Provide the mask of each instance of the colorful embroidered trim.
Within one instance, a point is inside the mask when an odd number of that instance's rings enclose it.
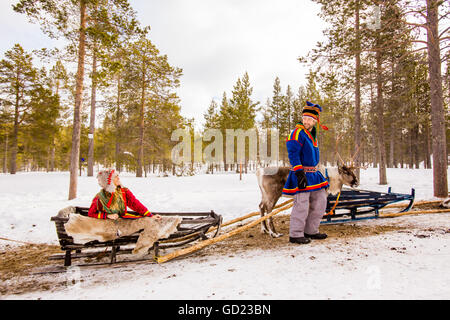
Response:
[[[328,185],[328,182],[326,181],[322,183],[316,185],[308,186],[304,189],[300,189],[297,187],[293,189],[289,189],[283,188],[283,193],[286,193],[291,194],[295,193],[299,191],[308,191],[322,188]]]
[[[107,180],[107,184],[110,185],[111,183],[111,179],[112,175],[115,171],[116,170],[112,169],[109,175]]]

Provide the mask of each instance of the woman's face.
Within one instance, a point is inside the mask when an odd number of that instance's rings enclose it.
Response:
[[[117,187],[119,184],[120,186],[120,180],[119,176],[115,176],[114,180],[113,181],[114,185]]]

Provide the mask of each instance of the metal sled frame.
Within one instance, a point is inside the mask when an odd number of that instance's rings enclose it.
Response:
[[[379,218],[379,210],[387,205],[403,201],[409,201],[408,206],[399,212],[405,212],[410,210],[414,203],[415,193],[415,189],[411,189],[411,195],[405,194],[393,193],[390,186],[387,193],[366,190],[350,189],[343,189],[341,192],[338,203],[334,211],[334,214],[328,214],[323,217],[322,224],[331,223],[337,223],[369,219]],[[336,201],[337,196],[328,195],[328,199],[326,213],[330,212]]]
[[[178,216],[182,217],[182,222],[178,227],[176,232],[165,239],[159,239],[153,246],[155,257],[159,256],[159,250],[164,249],[181,246],[199,239],[205,240],[211,237],[216,237],[219,232],[222,221],[222,216],[217,214],[212,210],[208,212],[151,212],[155,215],[168,216]],[[114,240],[105,242],[93,241],[83,244],[74,243],[74,239],[67,234],[64,225],[69,219],[55,216],[50,219],[55,222],[57,234],[61,248],[66,254],[57,254],[48,258],[52,260],[64,259],[64,266],[71,266],[72,259],[80,258],[95,257],[101,254],[106,254],[110,255],[110,263],[116,263],[116,255],[131,253],[132,249],[122,249],[119,247],[136,243],[140,232],[127,236],[120,237]],[[76,213],[87,216],[89,208],[85,207],[76,207]],[[85,249],[100,248],[111,247],[111,250],[101,250],[99,251],[81,252]],[[216,232],[211,236],[207,236],[206,233],[212,227],[217,227]],[[137,214],[136,212],[128,211],[132,214]]]

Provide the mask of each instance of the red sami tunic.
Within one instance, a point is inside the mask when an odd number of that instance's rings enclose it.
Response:
[[[122,194],[125,204],[125,212],[119,214],[121,218],[128,219],[135,219],[145,217],[153,217],[152,213],[141,203],[139,202],[128,188],[121,188]],[[107,213],[103,210],[103,206],[101,202],[98,198],[98,195],[93,200],[87,215],[90,217],[101,219],[107,219]],[[127,213],[126,210],[127,206],[137,213],[138,215]]]

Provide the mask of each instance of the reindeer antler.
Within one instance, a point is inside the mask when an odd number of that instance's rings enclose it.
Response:
[[[359,167],[354,166],[354,160],[359,152],[361,145],[358,145],[356,151],[352,157],[350,161],[351,166],[350,164],[350,166],[353,168],[361,168]]]
[[[335,154],[337,155],[339,159],[342,163],[343,164],[345,164],[345,162],[340,155],[338,151],[338,147],[339,141],[342,137],[342,134],[339,134],[336,138],[335,150]]]

